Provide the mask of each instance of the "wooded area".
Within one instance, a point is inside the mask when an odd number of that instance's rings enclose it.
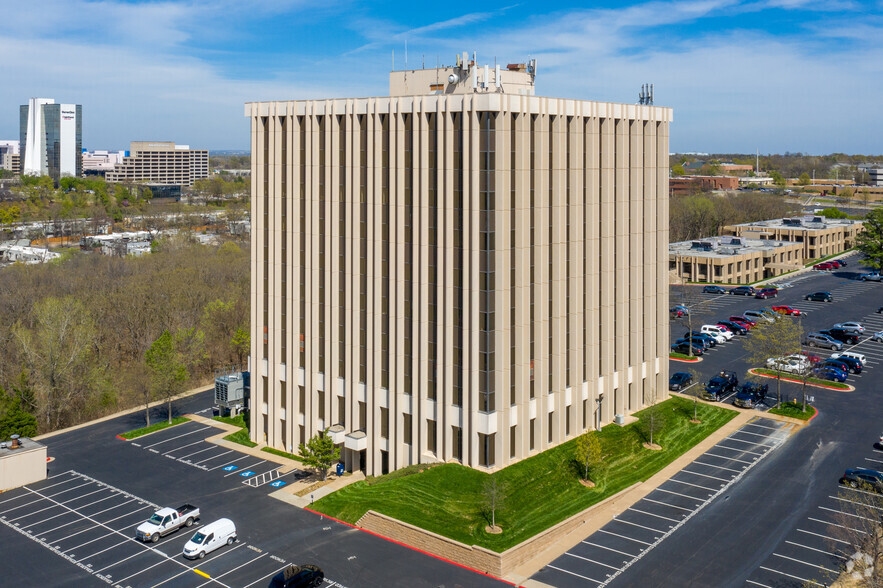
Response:
[[[797,208],[786,202],[783,197],[767,193],[739,193],[725,195],[705,194],[682,196],[672,196],[670,200],[670,242],[677,242],[714,236],[718,236],[721,226],[784,217],[797,212]]]
[[[63,261],[37,265],[13,265],[0,271],[0,366],[0,427],[6,418],[20,418],[21,409],[35,416],[39,433],[54,430],[166,397],[167,393],[210,379],[215,369],[238,365],[248,354],[250,266],[248,241],[228,241],[219,246],[203,246],[183,234],[158,241],[154,254],[121,258],[76,252]],[[154,361],[147,361],[152,346]]]

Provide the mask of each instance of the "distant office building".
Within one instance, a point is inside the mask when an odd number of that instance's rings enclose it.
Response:
[[[739,186],[738,178],[730,176],[683,176],[679,177],[674,177],[669,180],[670,196],[695,194],[717,190],[736,190]]]
[[[82,154],[82,166],[84,175],[104,175],[108,172],[113,170],[115,165],[123,162],[124,157],[129,153],[124,151],[116,151],[97,150],[90,152],[85,150]]]
[[[821,216],[805,216],[801,217],[768,220],[721,227],[721,234],[764,240],[792,242],[800,243],[803,249],[803,258],[807,261],[840,253],[855,246],[857,234],[864,229],[862,221],[843,219],[831,219]]]
[[[20,172],[20,151],[19,153],[20,142],[16,140],[10,140],[6,141],[0,141],[0,169],[11,171],[18,173]]]
[[[177,145],[173,142],[145,142],[137,141],[131,143],[129,155],[123,158],[122,162],[115,165],[113,170],[107,172],[106,176],[107,182],[181,186],[191,186],[195,180],[207,178],[209,174],[208,161],[208,150],[194,150],[185,145]]]
[[[486,471],[502,468],[643,408],[651,397],[667,394],[669,341],[667,260],[669,108],[534,96],[534,63],[490,68],[459,57],[456,66],[390,73],[390,96],[250,103],[245,106],[252,128],[252,357],[251,438],[290,452],[325,428],[341,449],[346,468],[376,475],[417,463],[454,461]]]
[[[869,175],[869,184],[872,186],[879,187],[883,186],[883,168],[869,168],[866,170]]]
[[[56,181],[61,177],[82,175],[82,106],[73,104],[56,104],[53,99],[31,98],[29,104],[20,106],[21,173],[32,175],[47,175]]]
[[[803,268],[803,247],[801,243],[793,242],[752,239],[741,237],[728,236],[673,243],[669,244],[669,269],[681,280],[689,282],[706,282],[722,284],[745,284],[780,275],[786,272]]]

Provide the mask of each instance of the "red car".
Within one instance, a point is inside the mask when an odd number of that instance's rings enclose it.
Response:
[[[780,313],[785,315],[798,316],[801,314],[799,310],[790,306],[786,305],[779,305],[777,306],[773,306],[772,309],[775,312]]]
[[[838,260],[831,260],[827,262],[824,263],[827,263],[831,265],[836,269],[838,269],[844,265]]]
[[[729,320],[743,326],[749,330],[756,325],[756,323],[742,316],[730,316]]]
[[[820,362],[821,358],[818,356],[806,351],[801,351],[800,353],[806,357],[812,364],[816,364]]]
[[[823,263],[817,264],[813,266],[813,270],[825,271],[829,271],[837,268],[830,262],[825,262]]]

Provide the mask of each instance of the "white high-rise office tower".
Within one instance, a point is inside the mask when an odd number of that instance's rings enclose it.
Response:
[[[79,176],[82,171],[82,106],[73,104],[56,104],[54,99],[31,98],[28,104],[20,106],[21,173],[33,175],[48,175],[55,180],[65,176]]]

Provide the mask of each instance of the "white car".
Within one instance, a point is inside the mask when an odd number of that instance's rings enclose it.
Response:
[[[864,331],[864,326],[857,322],[845,322],[843,323],[838,323],[834,325],[834,328],[839,328],[845,331],[849,331],[854,332],[861,335]]]
[[[707,324],[700,327],[700,332],[711,335],[719,342],[728,341],[734,337],[734,334],[730,331],[718,325],[713,325]],[[723,341],[717,339],[717,335],[723,337]]]
[[[766,361],[767,368],[795,374],[801,374],[810,368],[810,361],[804,356],[791,355],[793,356],[770,358]]]
[[[849,351],[844,351],[840,352],[832,353],[831,358],[834,359],[841,357],[845,357],[854,359],[858,361],[864,365],[866,362],[865,356],[860,353]]]

